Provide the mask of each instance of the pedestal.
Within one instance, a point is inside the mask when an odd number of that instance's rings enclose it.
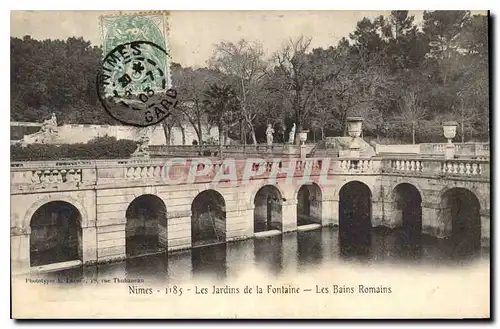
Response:
[[[322,205],[322,220],[321,224],[324,226],[332,226],[337,225],[338,227],[339,221],[339,200],[335,200],[331,199],[333,200],[323,200]]]
[[[168,251],[179,250],[184,249],[191,248],[192,244],[191,237],[191,216],[186,216],[184,217],[168,218],[167,221],[168,226],[167,229],[167,239]]]
[[[446,238],[451,236],[452,232],[450,216],[446,214],[446,211],[440,209],[440,205],[436,204],[422,204],[422,233],[433,236],[439,238]]]
[[[82,248],[82,262],[85,264],[91,264],[97,261],[97,227],[83,227],[82,230],[82,242],[81,240]]]
[[[454,144],[450,143],[447,143],[445,147],[445,159],[450,160],[450,159],[454,159],[455,152],[455,148]]]
[[[302,158],[306,158],[307,154],[307,150],[306,145],[302,144],[301,146],[300,144],[300,157]]]
[[[286,232],[295,231],[297,228],[297,202],[295,201],[287,201],[282,204],[282,232]]]
[[[357,149],[350,149],[350,157],[355,158],[359,158],[360,156],[360,150],[356,148]]]

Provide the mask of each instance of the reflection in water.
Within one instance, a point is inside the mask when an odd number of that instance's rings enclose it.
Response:
[[[96,279],[109,278],[140,278],[172,283],[188,282],[193,278],[207,278],[213,281],[218,281],[244,274],[253,269],[258,269],[276,276],[285,273],[304,272],[328,264],[345,262],[406,264],[451,265],[461,265],[478,257],[489,258],[488,250],[470,254],[466,257],[458,257],[451,240],[441,240],[424,235],[420,245],[404,245],[405,232],[401,229],[394,230],[383,228],[372,228],[371,233],[371,242],[368,246],[364,243],[362,248],[356,245],[344,246],[345,241],[339,240],[338,228],[321,228],[316,230],[295,232],[264,238],[212,245],[169,254],[163,253],[141,257],[119,262],[89,266],[55,272],[47,275],[52,277]]]

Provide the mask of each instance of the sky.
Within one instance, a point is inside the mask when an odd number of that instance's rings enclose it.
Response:
[[[356,23],[364,17],[374,18],[379,15],[387,16],[391,11],[171,11],[169,17],[169,30],[168,41],[172,60],[184,66],[203,67],[212,53],[214,44],[224,41],[236,42],[242,38],[252,41],[259,40],[263,45],[268,56],[280,48],[283,43],[292,38],[302,35],[312,37],[312,48],[319,47],[328,47],[337,43],[342,37],[346,37],[355,29]],[[101,44],[99,32],[99,15],[116,14],[116,11],[11,11],[11,37],[21,37],[28,35],[37,40],[49,39],[66,39],[72,36],[78,37],[82,36],[96,46]],[[410,11],[417,23],[422,21],[422,11]]]

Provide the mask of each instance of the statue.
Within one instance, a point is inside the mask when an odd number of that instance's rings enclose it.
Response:
[[[143,129],[137,141],[137,146],[136,150],[132,153],[131,157],[141,157],[148,158],[149,156],[148,146],[149,142],[148,130],[147,129]]]
[[[267,130],[266,131],[267,141],[267,145],[270,146],[273,144],[273,137],[274,129],[273,129],[271,124],[268,124]]]
[[[29,144],[37,143],[42,144],[49,144],[56,143],[58,139],[57,119],[54,112],[49,120],[44,120],[39,131],[35,133],[23,136],[23,138],[20,143],[23,147]]]
[[[41,130],[42,132],[46,132],[51,133],[57,131],[57,120],[54,112],[52,115],[50,119],[46,120],[42,123]]]
[[[290,144],[294,144],[295,135],[296,125],[297,124],[293,123],[293,126],[289,134],[289,142]]]

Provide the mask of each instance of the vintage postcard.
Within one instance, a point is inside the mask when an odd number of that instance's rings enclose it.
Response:
[[[174,319],[216,318],[283,319],[435,319],[490,318],[490,247],[492,243],[490,185],[489,11],[180,11],[11,11],[11,98],[10,117],[11,137],[10,216],[12,319],[113,318]]]

